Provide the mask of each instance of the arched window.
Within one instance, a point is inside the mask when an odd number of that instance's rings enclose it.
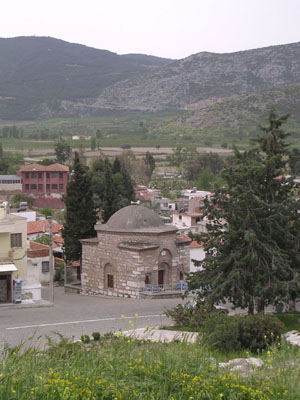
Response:
[[[179,275],[179,279],[180,281],[184,280],[184,275],[182,271],[180,271]]]

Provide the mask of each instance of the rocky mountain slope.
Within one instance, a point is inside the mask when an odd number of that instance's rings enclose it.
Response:
[[[43,116],[47,117],[61,112],[61,101],[79,102],[83,99],[97,98],[105,88],[119,81],[127,79],[139,73],[151,70],[166,64],[171,60],[139,54],[118,55],[109,51],[96,49],[48,37],[17,37],[6,39],[0,39],[0,119],[29,119]]]
[[[99,50],[50,38],[22,37],[11,39],[0,39],[0,119],[35,119],[62,116],[83,116],[98,115],[107,110],[131,110],[150,111],[173,110],[190,110],[185,118],[180,117],[173,123],[173,127],[184,126],[192,130],[196,127],[204,128],[222,123],[229,127],[234,126],[237,120],[247,120],[274,103],[284,110],[294,111],[300,117],[299,93],[300,77],[300,43],[289,44],[227,54],[199,53],[181,60],[168,60],[150,56],[131,54],[122,56],[103,50]]]
[[[229,97],[236,95],[242,95],[290,84],[300,82],[300,42],[295,44],[276,46],[228,54],[200,53],[168,64],[152,72],[137,74],[132,78],[118,83],[105,89],[94,104],[94,106],[105,108],[114,108],[148,110],[156,110],[177,108],[192,109],[201,109]]]

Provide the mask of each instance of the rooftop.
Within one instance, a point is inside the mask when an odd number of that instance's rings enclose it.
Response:
[[[177,231],[176,227],[172,225],[166,225],[161,219],[157,213],[150,209],[140,205],[130,205],[119,210],[113,215],[111,217],[106,224],[96,224],[96,231],[115,232],[122,232],[135,233],[133,232],[153,233],[172,232]]]
[[[40,164],[34,163],[32,164],[24,165],[20,167],[19,172],[29,172],[40,171],[59,172],[64,172],[62,171],[68,172],[70,168],[62,164],[57,163],[46,166]]]

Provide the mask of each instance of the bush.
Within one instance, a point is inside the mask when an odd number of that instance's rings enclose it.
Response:
[[[206,318],[212,311],[212,307],[208,305],[198,301],[196,306],[188,307],[180,304],[173,308],[165,310],[165,315],[172,318],[175,324],[179,326],[188,326],[194,328],[201,328]]]
[[[203,333],[203,339],[214,348],[224,351],[239,350],[241,349],[241,344],[239,340],[239,329],[238,318],[237,318],[222,314],[209,315],[204,322],[202,331]]]
[[[92,336],[94,340],[95,341],[99,341],[100,339],[100,333],[98,332],[94,332],[93,331]]]
[[[284,325],[277,317],[270,315],[258,314],[245,316],[240,319],[239,327],[240,333],[240,340],[242,348],[247,348],[254,352],[260,351],[264,349],[268,346],[272,344],[280,341],[281,336],[284,331]]]
[[[84,335],[81,336],[81,341],[84,343],[89,343],[90,341],[90,337],[89,336],[84,334]]]
[[[234,350],[247,349],[253,352],[259,352],[274,343],[279,343],[283,332],[284,332],[284,325],[275,316],[260,314],[253,315],[234,315],[236,316],[219,315],[209,316],[204,322],[202,331],[207,342],[215,348],[225,351],[230,350]]]

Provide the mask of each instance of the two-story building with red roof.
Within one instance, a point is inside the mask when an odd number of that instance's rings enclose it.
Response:
[[[63,208],[63,203],[61,200],[62,195],[66,192],[66,185],[67,187],[69,169],[67,166],[57,163],[46,166],[35,163],[22,166],[18,172],[17,175],[22,177],[22,194],[34,198],[34,205],[38,207]]]

